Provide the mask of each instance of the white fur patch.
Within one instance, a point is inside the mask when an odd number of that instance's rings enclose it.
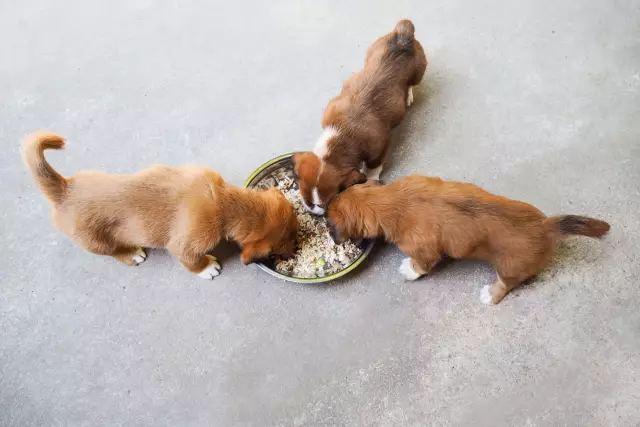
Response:
[[[414,101],[413,86],[410,86],[408,90],[408,92],[406,102],[406,106],[409,107],[413,104]]]
[[[412,262],[411,258],[405,258],[401,263],[399,270],[400,274],[404,276],[406,280],[412,281],[418,279],[421,275],[414,270],[412,266]]]
[[[325,215],[324,214],[326,210],[325,209],[318,206],[312,206],[314,207],[309,206],[306,202],[303,202],[304,207],[306,211],[310,213],[319,216]]]
[[[485,285],[482,289],[480,293],[480,298],[481,302],[488,305],[492,305],[493,301],[492,297],[489,292],[490,285]]]
[[[334,127],[330,126],[325,128],[323,133],[317,141],[313,150],[315,155],[322,159],[327,155],[328,149],[328,140],[338,135],[338,131]]]
[[[207,280],[212,280],[212,279],[220,274],[221,265],[214,259],[210,265],[197,275],[200,277]]]
[[[326,210],[318,205],[322,205],[318,192],[317,188],[312,189],[312,198],[313,206],[309,206],[306,202],[303,201],[303,204],[306,210],[312,214],[320,216],[324,214]]]
[[[326,211],[325,209],[318,206],[316,206],[312,209],[311,213],[316,214],[314,215],[320,216],[324,215]]]
[[[315,205],[321,205],[322,203],[319,197],[319,194],[317,188],[314,188],[312,192],[312,201],[314,204]]]
[[[146,252],[142,249],[140,249],[133,257],[133,263],[134,261],[135,265],[138,265],[146,260],[147,256]]]
[[[380,165],[379,167],[372,169],[365,168],[365,173],[367,177],[367,179],[379,180],[381,173],[383,169],[383,165]]]

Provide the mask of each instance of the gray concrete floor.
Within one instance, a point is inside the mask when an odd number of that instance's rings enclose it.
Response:
[[[176,2],[141,0],[103,2],[27,0],[0,4],[0,136],[5,148],[0,154],[1,248],[2,289],[0,293],[0,426],[637,426],[640,421],[640,268],[637,255],[640,250],[640,8],[638,1],[423,1]],[[380,246],[354,275],[332,286],[301,286],[274,280],[254,266],[242,267],[233,247],[222,247],[224,274],[210,283],[189,274],[164,252],[153,249],[147,262],[134,269],[82,251],[51,226],[48,206],[21,165],[17,144],[23,133],[43,127],[69,137],[68,149],[48,155],[53,165],[66,175],[85,168],[128,173],[153,163],[209,165],[237,185],[258,165],[277,154],[311,147],[320,132],[321,110],[349,75],[361,67],[367,46],[404,16],[412,19],[431,62],[415,105],[395,135],[395,147],[385,180],[416,172],[474,182],[496,193],[532,203],[548,213],[588,214],[611,221],[613,231],[604,242],[576,239],[563,243],[556,261],[539,279],[508,296],[498,307],[481,305],[478,291],[495,276],[487,265],[462,261],[416,283],[405,283],[395,270],[403,256],[394,247]]]

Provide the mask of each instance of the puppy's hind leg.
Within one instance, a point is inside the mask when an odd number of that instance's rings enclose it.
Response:
[[[519,286],[526,280],[533,276],[533,274],[522,273],[511,277],[506,277],[498,273],[497,280],[491,285],[486,285],[482,288],[480,296],[481,302],[488,305],[497,304],[511,291]]]
[[[491,285],[485,285],[481,291],[480,300],[486,304],[497,304],[511,291],[519,286],[525,281],[534,276],[548,264],[552,258],[554,253],[554,242],[550,240],[535,241],[539,246],[528,246],[520,252],[513,251],[507,255],[500,256],[492,262],[497,272],[497,280]]]
[[[84,229],[77,233],[80,237],[76,239],[85,249],[95,254],[110,256],[130,266],[135,266],[145,261],[147,256],[142,247],[136,247],[122,246],[117,243],[108,232],[104,230],[97,231]]]
[[[406,99],[406,108],[411,107],[414,101],[414,95],[413,90],[414,86],[409,86]]]

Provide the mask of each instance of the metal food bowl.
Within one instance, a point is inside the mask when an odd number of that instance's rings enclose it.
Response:
[[[289,153],[277,157],[265,163],[256,169],[249,177],[245,183],[246,188],[266,189],[277,186],[278,181],[286,177],[294,180],[294,175],[293,166],[291,160],[293,153]],[[356,245],[362,250],[362,254],[351,263],[343,269],[333,274],[325,276],[313,278],[303,278],[291,276],[278,272],[272,261],[265,261],[257,263],[260,268],[271,275],[286,281],[298,283],[322,283],[331,281],[344,276],[358,267],[366,258],[370,253],[376,240],[370,239],[364,239]]]

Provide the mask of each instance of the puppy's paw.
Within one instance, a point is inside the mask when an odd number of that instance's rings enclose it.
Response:
[[[221,265],[217,261],[215,257],[211,255],[205,255],[209,260],[209,265],[201,272],[197,275],[202,278],[207,280],[211,280],[220,274]]]
[[[412,265],[412,258],[405,258],[402,262],[399,268],[399,272],[404,276],[406,280],[412,281],[418,279],[421,275],[415,271]]]
[[[480,299],[482,303],[489,305],[493,305],[494,303],[493,298],[490,293],[489,291],[490,287],[490,285],[485,285],[482,289],[480,293]]]
[[[383,168],[382,164],[378,167],[373,169],[369,169],[365,167],[365,174],[368,180],[372,180],[379,181],[380,177],[380,175],[383,169]]]
[[[413,90],[413,86],[410,86],[408,90],[408,92],[406,102],[406,106],[409,107],[413,104],[414,100]]]
[[[132,259],[133,261],[132,265],[136,266],[140,264],[146,260],[147,256],[146,252],[143,250],[145,249],[139,248],[135,254]]]

